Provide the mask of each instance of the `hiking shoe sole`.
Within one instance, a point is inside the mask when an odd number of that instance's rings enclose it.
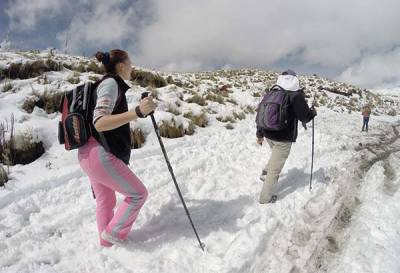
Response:
[[[106,241],[115,245],[125,245],[127,242],[127,240],[124,240],[111,235],[112,234],[108,234],[105,230],[101,233],[101,238]]]

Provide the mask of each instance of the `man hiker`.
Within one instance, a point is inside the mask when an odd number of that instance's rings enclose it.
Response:
[[[363,122],[362,131],[364,131],[364,128],[367,133],[368,131],[368,125],[369,119],[371,112],[371,110],[369,106],[367,105],[365,106],[364,107],[362,113],[363,118]]]
[[[256,120],[257,126],[257,144],[262,145],[265,138],[271,149],[271,155],[267,165],[264,169],[261,177],[263,184],[259,199],[259,203],[263,204],[276,201],[277,196],[272,194],[274,187],[278,180],[281,171],[289,155],[292,143],[295,142],[298,134],[298,121],[306,123],[312,120],[317,114],[314,108],[309,108],[305,99],[305,95],[300,87],[299,80],[295,72],[291,70],[287,70],[280,75],[276,83],[265,95],[257,110],[257,116]]]

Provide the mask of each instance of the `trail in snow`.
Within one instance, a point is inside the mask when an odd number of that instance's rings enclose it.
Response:
[[[346,246],[346,241],[351,235],[348,228],[351,223],[354,214],[359,208],[362,203],[360,195],[366,177],[371,169],[378,163],[383,163],[386,171],[390,177],[386,176],[384,181],[380,181],[384,186],[386,193],[392,195],[396,193],[398,187],[397,183],[393,184],[395,179],[395,175],[390,163],[387,159],[392,155],[400,151],[399,139],[400,137],[398,130],[399,126],[391,126],[391,132],[386,130],[374,134],[374,138],[370,139],[368,143],[359,142],[355,150],[359,153],[354,156],[359,161],[358,167],[340,178],[347,182],[342,184],[338,191],[335,203],[339,204],[337,212],[320,243],[309,262],[308,269],[313,272],[327,272],[332,263],[337,265],[338,261],[335,261]]]
[[[269,156],[269,149],[255,145],[254,116],[235,124],[235,130],[227,130],[217,122],[205,129],[199,130],[195,135],[173,140],[163,139],[179,184],[202,241],[206,244],[206,253],[200,250],[178,197],[154,134],[150,135],[143,149],[133,151],[131,166],[148,188],[150,195],[129,237],[131,241],[126,248],[115,246],[108,250],[98,247],[95,219],[95,204],[92,198],[88,178],[80,171],[75,152],[66,153],[61,146],[54,144],[42,158],[26,166],[16,166],[12,168],[11,181],[0,193],[0,272],[154,272],[313,272],[306,269],[318,270],[315,260],[327,267],[335,261],[324,254],[331,249],[318,248],[330,233],[334,220],[347,198],[340,189],[351,189],[352,181],[363,161],[361,151],[357,150],[360,142],[370,148],[390,126],[385,123],[375,123],[369,135],[361,134],[357,129],[360,121],[358,115],[342,115],[321,108],[316,123],[316,148],[314,168],[313,192],[308,191],[311,148],[311,130],[301,130],[300,135],[285,166],[276,190],[279,199],[275,204],[259,205],[257,201],[261,186],[258,177]],[[48,161],[52,162],[51,170],[44,167]],[[341,234],[332,233],[340,239]],[[348,199],[354,196],[349,192]]]

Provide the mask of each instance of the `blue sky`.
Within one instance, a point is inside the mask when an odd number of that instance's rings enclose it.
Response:
[[[285,0],[118,0],[0,0],[0,41],[5,39],[7,32],[15,48],[26,49],[41,49],[53,47],[63,50],[65,40],[69,39],[69,53],[89,56],[99,50],[121,48],[128,51],[136,65],[166,71],[192,71],[222,68],[257,68],[281,70],[289,67],[302,74],[315,74],[367,87],[400,86],[400,17],[398,13],[400,2],[396,0],[329,0],[325,1],[309,0],[297,1]]]

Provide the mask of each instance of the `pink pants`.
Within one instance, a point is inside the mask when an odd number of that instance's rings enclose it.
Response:
[[[147,189],[125,163],[110,153],[106,152],[104,148],[92,137],[87,144],[79,148],[78,156],[80,165],[89,178],[96,197],[96,216],[100,242],[101,246],[111,246],[111,244],[101,239],[100,236],[103,230],[112,235],[121,239],[126,239],[131,228],[136,218],[148,195]],[[116,199],[115,192],[116,191],[126,196],[114,215],[114,209],[116,205]]]

